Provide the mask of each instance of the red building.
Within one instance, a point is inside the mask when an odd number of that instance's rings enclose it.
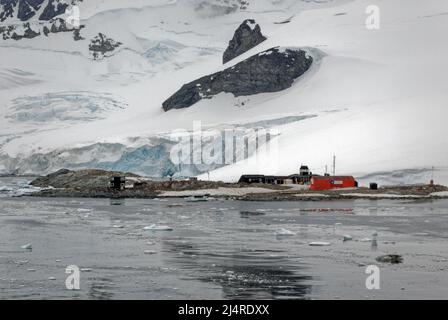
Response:
[[[358,186],[357,181],[351,176],[312,176],[310,190],[317,191],[331,190],[333,189],[354,188]]]

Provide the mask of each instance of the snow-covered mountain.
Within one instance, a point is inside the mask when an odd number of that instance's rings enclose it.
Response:
[[[129,171],[149,175],[163,176],[176,172],[180,175],[198,174],[209,171],[210,178],[232,181],[244,173],[286,174],[296,172],[300,164],[308,164],[314,172],[323,173],[325,165],[331,165],[333,155],[337,155],[337,173],[355,174],[363,182],[374,180],[391,183],[428,182],[433,168],[436,182],[448,183],[447,117],[448,83],[445,79],[448,66],[448,45],[442,35],[448,28],[448,3],[444,0],[315,0],[78,0],[0,0],[0,173],[46,173],[62,168],[79,168],[90,167]],[[283,91],[236,97],[228,93],[221,93],[184,109],[164,111],[161,104],[186,83],[234,66],[250,57],[277,46],[304,49],[313,59],[313,66],[289,88]],[[221,132],[226,128],[249,128],[260,124],[276,133],[272,140],[250,153],[257,161],[242,161],[224,166],[218,164],[178,165],[172,161],[173,131],[180,129],[191,131],[198,120],[203,127]],[[223,54],[239,25],[246,19],[255,19],[267,39],[247,52],[223,65]],[[380,9],[380,29],[366,28],[373,5]],[[74,23],[79,8],[79,27]],[[276,147],[275,157],[267,150]],[[204,142],[206,148],[214,142]]]

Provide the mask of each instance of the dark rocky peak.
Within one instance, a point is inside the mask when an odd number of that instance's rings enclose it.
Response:
[[[33,17],[40,8],[44,0],[20,0],[19,3],[18,11],[17,16],[21,21],[27,21]]]
[[[64,14],[69,5],[68,4],[63,2],[59,2],[56,0],[49,0],[47,5],[41,15],[40,14],[39,20],[47,21],[59,15],[60,15]]]
[[[243,22],[238,28],[235,32],[233,39],[229,43],[228,47],[224,53],[223,58],[223,62],[224,64],[233,59],[253,48],[261,43],[267,39],[262,35],[260,26],[253,19],[248,19]]]
[[[295,80],[305,73],[312,66],[313,58],[304,51],[299,49],[281,49],[276,47],[255,55],[235,65],[220,72],[203,77],[185,85],[172,96],[163,103],[163,109],[166,111],[174,109],[188,108],[203,99],[209,99],[220,93],[232,93],[235,97],[252,95],[262,93],[277,92],[291,87]]]

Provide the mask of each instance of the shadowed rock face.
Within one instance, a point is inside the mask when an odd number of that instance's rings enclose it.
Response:
[[[311,67],[313,60],[311,56],[307,56],[306,51],[295,49],[289,49],[281,50],[278,48],[273,48],[253,56],[223,71],[210,75],[201,78],[185,85],[176,93],[163,103],[163,109],[166,111],[174,109],[188,108],[203,99],[211,98],[220,93],[232,93],[235,97],[242,96],[247,96],[261,93],[276,92],[286,89],[292,86],[294,80],[301,76]]]
[[[260,27],[254,20],[245,20],[239,27],[235,32],[233,39],[229,43],[228,47],[224,53],[223,58],[223,62],[224,64],[233,59],[253,48],[267,39],[262,35]]]

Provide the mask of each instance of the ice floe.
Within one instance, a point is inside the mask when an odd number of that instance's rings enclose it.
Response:
[[[172,227],[160,225],[153,224],[149,226],[143,228],[143,230],[152,231],[173,231],[173,229]]]

